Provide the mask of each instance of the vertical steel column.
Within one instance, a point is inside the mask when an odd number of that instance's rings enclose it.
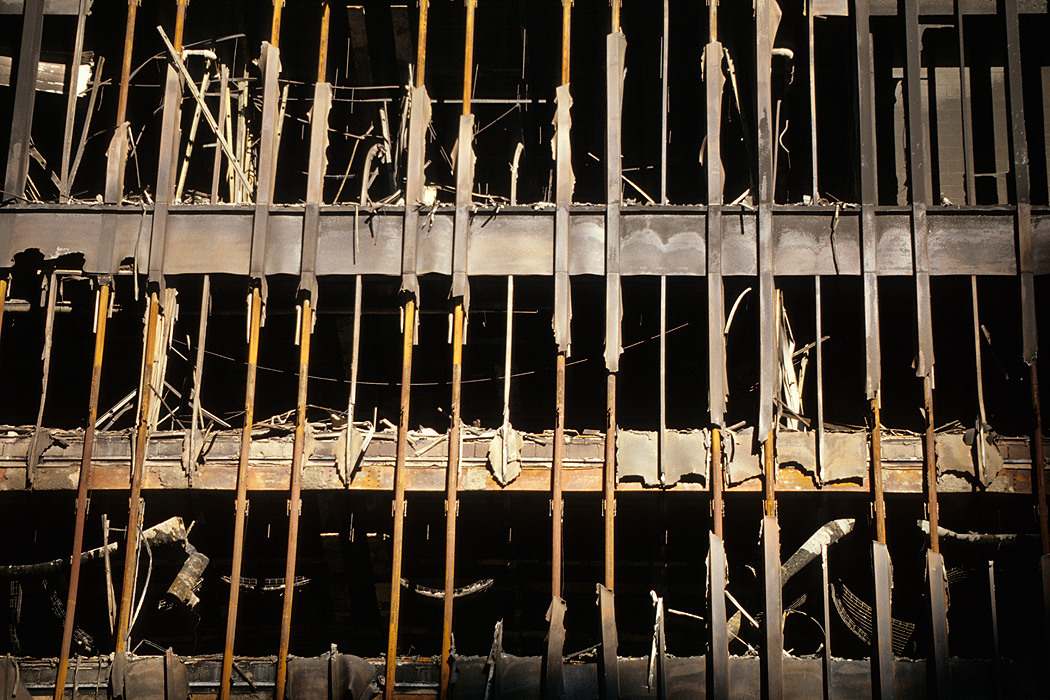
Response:
[[[230,700],[233,660],[244,544],[245,521],[248,513],[247,486],[252,427],[254,420],[255,389],[258,365],[259,339],[262,313],[262,302],[260,290],[255,286],[251,291],[248,324],[249,329],[244,424],[242,425],[235,506],[235,517],[230,582],[230,593],[226,623],[225,640],[222,668],[220,679],[220,700]]]
[[[384,700],[394,700],[401,589],[400,581],[402,568],[405,500],[405,468],[408,445],[408,427],[411,389],[412,353],[415,340],[417,279],[416,274],[416,247],[418,232],[418,209],[423,183],[423,165],[425,146],[423,132],[427,125],[421,122],[425,112],[416,100],[426,101],[425,82],[428,0],[420,0],[419,13],[415,86],[411,93],[413,98],[407,159],[408,163],[402,258],[402,287],[405,292],[403,311],[403,356],[400,405],[394,479],[394,492],[389,624],[384,676]]]
[[[45,0],[25,0],[23,8],[23,21],[19,54],[19,68],[15,86],[14,104],[12,114],[12,122],[3,194],[3,198],[13,197],[19,199],[24,199],[29,166],[31,133],[33,119],[45,4]]]
[[[449,697],[449,685],[451,673],[451,655],[453,608],[455,575],[456,530],[458,511],[458,486],[461,452],[461,401],[463,329],[464,325],[463,304],[457,303],[453,310],[452,370],[451,423],[449,436],[446,499],[446,543],[442,640],[440,688],[440,699],[445,700]]]
[[[457,532],[459,471],[461,464],[461,423],[462,365],[464,334],[465,296],[469,295],[469,284],[465,272],[466,239],[469,227],[468,209],[471,202],[473,185],[472,150],[473,133],[472,96],[473,58],[476,0],[466,0],[466,11],[463,72],[462,83],[463,104],[459,135],[461,152],[457,159],[457,178],[455,232],[459,255],[456,273],[462,271],[453,293],[456,297],[452,317],[452,379],[445,508],[446,521],[445,554],[445,568],[439,692],[440,700],[448,700],[451,676],[452,630],[454,603],[456,543]]]
[[[292,608],[295,585],[295,578],[299,524],[301,512],[301,487],[303,466],[305,459],[306,407],[309,376],[310,343],[313,327],[313,314],[309,299],[304,299],[300,307],[301,324],[298,331],[300,351],[296,422],[290,483],[289,506],[289,524],[280,638],[276,675],[275,700],[284,700],[290,637]]]
[[[721,152],[721,108],[724,79],[722,71],[722,46],[718,41],[717,0],[708,0],[708,39],[702,58],[706,97],[707,197],[707,281],[708,303],[707,331],[708,343],[708,391],[711,446],[710,478],[712,527],[709,536],[708,569],[710,651],[708,688],[714,700],[726,700],[729,695],[729,669],[728,636],[725,598],[726,566],[723,538],[724,514],[724,483],[722,435],[725,401],[724,292],[721,270],[722,237],[721,210],[723,191]]]
[[[160,313],[159,294],[155,291],[150,294],[143,369],[139,390],[139,411],[134,458],[130,483],[129,514],[126,540],[121,599],[116,636],[115,653],[120,654],[127,650],[130,633],[131,608],[134,602],[134,584],[141,524],[140,498],[149,431],[151,403],[155,388],[152,384],[152,376],[158,340],[158,318]]]
[[[817,148],[816,88],[815,83],[815,47],[814,4],[813,0],[808,0],[806,10],[808,42],[808,78],[809,88],[810,134],[811,140],[810,147],[811,167],[812,171],[811,182],[811,198],[814,205],[819,204],[819,192]],[[818,349],[820,337],[818,333]]]
[[[625,41],[620,31],[620,0],[611,0],[611,33],[607,39],[606,56],[606,184],[607,199],[605,220],[606,238],[606,254],[605,279],[606,283],[605,356],[607,372],[606,393],[606,425],[603,493],[605,536],[605,585],[612,591],[615,577],[616,454],[615,450],[616,430],[617,375],[621,341],[620,332],[619,230],[621,193],[620,126],[622,87],[622,63],[625,50]],[[568,83],[569,77],[568,55],[571,0],[563,0],[563,83]],[[564,385],[563,377],[559,377],[559,385]],[[564,358],[560,357],[559,364],[564,365]]]
[[[555,413],[555,423],[552,461],[550,510],[552,527],[551,544],[552,557],[551,570],[552,595],[555,599],[562,597],[563,583],[563,514],[564,509],[562,475],[564,453],[566,361],[568,342],[569,328],[560,329],[565,338],[558,338],[559,344],[556,360]],[[567,267],[567,209],[571,199],[571,175],[566,176],[566,169],[571,173],[571,160],[566,163],[569,153],[560,153],[563,167],[559,169],[558,196],[561,211],[558,215],[561,233],[557,240],[562,251],[559,267]],[[561,85],[568,86],[570,78],[571,24],[571,10],[572,0],[563,0],[562,6]],[[612,531],[609,512],[608,487],[603,485],[606,511],[605,531],[606,581],[610,584],[610,536]],[[562,307],[567,308],[569,304],[568,275],[556,275],[556,294]],[[610,467],[608,463],[608,426],[606,444],[606,473]],[[618,12],[615,7],[619,0],[613,0],[614,14]],[[610,480],[607,473],[604,481]]]
[[[34,481],[36,467],[42,451],[39,446],[44,413],[48,394],[55,314],[57,305],[58,274],[54,270],[49,276],[42,358],[42,374],[41,393],[36,421],[29,447],[27,462],[26,483],[27,487],[31,487]]]
[[[923,382],[925,425],[924,451],[925,455],[925,480],[930,526],[930,548],[927,554],[927,573],[930,590],[930,603],[932,650],[929,669],[935,697],[945,698],[950,696],[950,670],[948,654],[946,581],[944,573],[944,563],[939,550],[939,518],[933,402],[934,358],[928,243],[928,224],[926,213],[928,204],[929,176],[927,165],[926,136],[928,118],[922,106],[921,63],[922,36],[917,0],[905,0],[904,9],[906,48],[905,65],[907,101],[909,179],[912,209],[912,239],[918,325],[918,361],[916,370]]]
[[[414,328],[416,304],[414,299],[410,298],[405,302],[404,311],[403,356],[400,409],[394,481],[393,534],[393,547],[390,597],[389,630],[386,658],[384,696],[386,700],[392,700],[394,695],[396,661],[400,603],[404,526],[405,496],[405,468],[408,445],[408,434]]]
[[[1034,488],[1037,500],[1036,509],[1042,549],[1040,572],[1042,578],[1044,617],[1044,658],[1050,658],[1050,513],[1048,513],[1046,471],[1038,370],[1038,329],[1036,313],[1028,148],[1024,111],[1018,0],[1005,0],[1007,63],[1015,187],[1017,201],[1016,220],[1019,255],[1018,260],[1021,288],[1023,357],[1029,368],[1033,426],[1031,439]]]
[[[659,315],[659,351],[658,372],[659,378],[658,405],[658,453],[658,474],[661,486],[665,485],[666,442],[667,438],[666,419],[666,381],[667,377],[666,348],[666,318],[667,296],[667,280],[666,275],[660,275]]]
[[[100,284],[96,300],[95,331],[96,335],[88,409],[78,486],[71,566],[62,639],[55,684],[55,700],[63,700],[75,617],[85,522],[87,514],[91,476],[91,463],[99,397],[106,326],[108,316],[110,287],[108,281]]]
[[[763,444],[764,482],[764,515],[762,533],[765,579],[765,602],[763,675],[767,699],[778,700],[783,696],[783,644],[781,623],[782,609],[780,574],[779,529],[776,513],[775,486],[776,475],[775,450],[774,400],[777,382],[777,350],[779,307],[776,298],[774,279],[772,214],[773,192],[774,131],[771,113],[771,67],[773,36],[776,29],[770,0],[756,0],[756,63],[758,182],[758,265],[760,300],[760,371],[759,412],[756,435]]]

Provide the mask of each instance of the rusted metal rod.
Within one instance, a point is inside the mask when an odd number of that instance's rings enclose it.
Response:
[[[119,89],[116,122],[118,129],[125,120],[126,116],[134,40],[134,35],[137,12],[140,0],[128,0],[125,41],[121,73],[121,80]]]
[[[55,700],[63,700],[76,608],[85,522],[86,518],[95,427],[97,417],[106,326],[108,314],[110,286],[104,282],[99,288],[96,300],[95,330],[96,334],[92,374],[88,406],[88,416],[85,431],[79,480],[67,601],[61,646],[55,684]]]
[[[876,540],[881,543],[886,543],[886,508],[884,494],[881,453],[880,397],[877,392],[875,398],[871,400],[872,421],[871,438],[871,472],[874,502],[874,512],[876,535]]]
[[[415,82],[416,87],[423,87],[425,78],[426,54],[427,28],[427,24],[429,0],[420,0],[419,11],[417,49],[417,56]]]
[[[552,596],[562,598],[563,582],[563,499],[562,470],[564,454],[565,410],[565,353],[558,352],[556,370],[556,420],[554,434],[552,469],[552,498],[551,503],[552,525]]]
[[[184,32],[186,11],[189,0],[177,0],[177,12],[173,43],[177,53],[183,51],[183,38]]]
[[[229,700],[233,667],[233,659],[244,543],[245,522],[248,510],[247,489],[248,468],[254,412],[255,390],[258,362],[259,340],[262,312],[262,302],[260,290],[256,286],[251,293],[248,324],[249,330],[244,423],[242,427],[235,507],[235,517],[230,582],[230,593],[227,616],[222,670],[220,680],[220,700]]]
[[[924,437],[925,467],[925,475],[927,494],[928,519],[930,523],[930,549],[935,553],[939,553],[939,537],[938,528],[939,514],[935,448],[935,429],[933,409],[932,377],[928,375],[923,377],[924,408],[926,421]]]
[[[388,641],[386,657],[384,694],[385,700],[393,700],[394,693],[398,631],[399,621],[404,527],[406,458],[408,446],[408,433],[416,302],[410,297],[404,304],[403,352],[400,410],[394,480],[393,529],[393,542]]]
[[[298,331],[300,349],[297,414],[293,451],[289,501],[289,522],[284,594],[282,611],[280,641],[276,674],[275,700],[284,700],[291,626],[291,621],[296,565],[299,524],[301,509],[301,486],[305,447],[306,414],[309,373],[310,343],[313,324],[313,315],[309,299],[304,299],[301,305],[301,325]]]
[[[613,590],[615,575],[615,526],[616,504],[615,490],[616,482],[616,387],[617,374],[610,372],[607,376],[606,399],[607,415],[605,443],[603,486],[604,528],[604,575],[606,588]]]
[[[284,0],[273,0],[273,8],[270,44],[275,47],[279,47],[279,41],[281,26],[281,18]]]
[[[134,589],[141,515],[140,498],[150,423],[150,409],[155,388],[151,385],[158,338],[157,326],[160,313],[159,295],[155,290],[150,295],[145,344],[145,355],[139,391],[139,413],[134,456],[130,486],[129,510],[120,607],[116,637],[115,651],[119,654],[126,651],[130,632],[131,609],[134,602]]]
[[[321,29],[320,35],[317,82],[321,83],[326,82],[329,44],[329,35],[331,8],[328,0],[322,0],[322,6]]]
[[[446,544],[442,639],[440,688],[441,700],[445,700],[449,695],[451,660],[452,628],[455,575],[456,530],[458,511],[458,492],[461,446],[461,404],[463,327],[464,319],[463,306],[461,302],[456,304],[453,311],[452,366],[452,389],[450,417],[451,421],[449,437],[446,498]]]
[[[0,278],[0,337],[2,337],[3,319],[4,311],[8,292],[9,280],[7,276],[2,277],[4,278]]]
[[[1039,391],[1037,362],[1033,360],[1029,366],[1033,419],[1033,432],[1032,447],[1035,484],[1035,490],[1037,498],[1036,510],[1039,523],[1042,551],[1044,555],[1050,554],[1050,519],[1048,515],[1046,471],[1044,451],[1044,444],[1041,410],[1041,400]]]
[[[711,427],[711,480],[710,485],[712,496],[712,531],[719,539],[723,539],[724,527],[724,492],[723,488],[724,482],[721,433],[719,427]]]

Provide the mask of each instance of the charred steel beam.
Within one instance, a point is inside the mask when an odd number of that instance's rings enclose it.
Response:
[[[24,199],[30,156],[30,145],[43,26],[45,0],[25,0],[19,57],[19,68],[14,97],[11,132],[8,153],[3,198]]]
[[[241,572],[243,557],[245,522],[248,510],[247,493],[251,436],[254,419],[255,393],[258,363],[259,340],[262,311],[261,291],[256,287],[251,290],[248,324],[248,357],[246,383],[244,421],[240,438],[240,451],[236,482],[235,517],[231,563],[230,590],[226,623],[223,663],[219,700],[229,700],[232,680],[234,644],[236,634]]]
[[[275,700],[284,700],[287,676],[288,657],[297,555],[298,538],[301,503],[302,476],[305,446],[307,395],[309,376],[310,340],[312,333],[314,316],[308,299],[304,299],[300,306],[301,324],[297,332],[300,350],[296,421],[288,507],[289,519],[284,591],[276,677]]]
[[[88,404],[88,411],[79,479],[69,581],[64,623],[57,671],[55,700],[63,700],[75,617],[85,522],[87,513],[91,471],[91,461],[98,407],[106,326],[109,310],[110,285],[103,283],[99,288],[96,300],[95,325],[95,344]]]

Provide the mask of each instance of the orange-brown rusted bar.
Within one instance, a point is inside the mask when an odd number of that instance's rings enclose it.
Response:
[[[116,123],[118,127],[125,121],[127,107],[135,29],[137,10],[140,0],[128,0],[125,41],[121,73],[121,80],[119,90]]]
[[[560,352],[557,356],[556,375],[556,421],[555,425],[552,466],[552,596],[561,597],[563,589],[563,495],[562,472],[565,442],[565,371],[566,367],[565,354]]]
[[[280,639],[276,676],[275,700],[284,700],[291,626],[300,513],[301,509],[301,487],[304,458],[307,398],[309,374],[310,342],[313,324],[312,312],[309,299],[304,299],[301,305],[301,325],[299,331],[300,358],[297,403],[297,416],[295,432],[290,483],[288,539]]]
[[[886,543],[886,510],[884,492],[882,466],[880,409],[880,396],[878,392],[871,401],[872,417],[873,421],[871,435],[871,475],[874,497],[874,511],[876,531],[876,540],[881,543]]]
[[[330,18],[331,12],[329,0],[322,0],[322,9],[318,72],[317,82],[322,83],[326,81],[328,57]]]
[[[126,651],[130,631],[131,609],[134,603],[134,589],[141,515],[140,500],[150,421],[150,410],[154,389],[152,379],[157,342],[157,327],[160,308],[158,294],[155,290],[150,295],[143,370],[139,390],[139,412],[134,460],[130,485],[129,514],[127,531],[120,607],[116,637],[115,651],[119,654]]]
[[[935,553],[939,553],[939,511],[936,469],[935,428],[933,409],[932,385],[933,381],[932,376],[928,374],[923,379],[924,404],[926,421],[924,440],[924,452],[926,491],[928,514],[928,518],[930,525],[930,549]]]
[[[464,317],[462,303],[457,303],[453,310],[452,369],[452,382],[450,415],[451,423],[449,437],[446,500],[446,545],[443,614],[440,689],[441,700],[449,697],[453,609],[455,577],[456,528],[458,512],[458,493],[461,447],[461,406],[463,325]]]
[[[611,0],[611,31],[615,33],[620,31],[620,6],[621,4],[620,0]]]
[[[0,332],[2,332],[2,325],[5,306],[9,283],[7,277],[3,277],[0,281]]]
[[[418,28],[417,51],[417,57],[415,83],[416,87],[420,87],[424,86],[426,57],[427,26],[428,8],[429,4],[428,0],[420,0]]]
[[[570,74],[570,52],[571,30],[571,14],[572,0],[562,0],[562,34],[561,57],[561,85],[569,84]]]
[[[711,431],[711,452],[710,485],[712,500],[712,531],[719,539],[723,539],[724,525],[724,483],[721,434],[719,427],[713,427]]]
[[[468,116],[471,112],[473,61],[475,18],[476,0],[467,0],[466,7],[466,28],[463,83],[463,114]]]
[[[1047,490],[1044,445],[1038,377],[1038,367],[1037,360],[1033,360],[1029,367],[1033,414],[1032,458],[1034,470],[1033,478],[1035,482],[1032,489],[1036,493],[1037,499],[1036,510],[1039,523],[1042,551],[1043,555],[1050,554],[1050,518],[1048,518]]]
[[[258,364],[259,340],[262,312],[261,292],[257,287],[252,290],[250,304],[248,360],[246,382],[245,414],[241,437],[236,489],[234,533],[230,580],[230,593],[227,615],[222,669],[220,679],[220,700],[229,700],[231,688],[231,676],[233,669],[233,657],[243,556],[245,523],[248,509],[247,492],[248,468],[254,412],[255,389]]]
[[[412,361],[415,321],[415,300],[410,298],[405,303],[404,312],[402,386],[394,482],[394,501],[393,544],[388,643],[385,664],[385,683],[384,694],[385,700],[393,700],[394,692],[400,601],[404,527],[406,460],[411,387]]]
[[[97,297],[95,346],[87,417],[79,478],[68,593],[62,639],[55,685],[55,700],[63,700],[75,617],[85,522],[91,477],[91,463],[100,389],[106,326],[108,314],[110,287],[105,283],[100,286]],[[3,291],[2,286],[5,282],[0,284],[0,297]]]
[[[284,0],[274,0],[273,4],[273,8],[270,43],[275,47],[279,47],[279,40],[281,28],[281,16],[284,3]]]
[[[776,476],[775,453],[775,428],[765,440],[763,444],[764,476],[764,514],[768,516],[776,516],[776,499],[775,494]]]
[[[176,22],[173,43],[176,52],[181,52],[183,49],[183,38],[184,32],[186,11],[189,0],[177,0],[177,9]]]
[[[615,528],[616,498],[615,494],[616,482],[616,374],[611,372],[607,376],[607,416],[604,449],[603,496],[604,518],[604,541],[605,545],[604,560],[604,575],[606,588],[613,591],[615,575]]]

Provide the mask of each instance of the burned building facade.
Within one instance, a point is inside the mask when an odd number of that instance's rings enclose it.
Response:
[[[1050,695],[1050,559],[1039,350],[1050,300],[1050,28],[1045,0],[759,0],[750,3],[482,0],[347,5],[318,0],[0,0],[0,134],[9,135],[0,218],[0,562],[7,635],[0,635],[0,685],[7,697],[404,698],[1036,698]]]

